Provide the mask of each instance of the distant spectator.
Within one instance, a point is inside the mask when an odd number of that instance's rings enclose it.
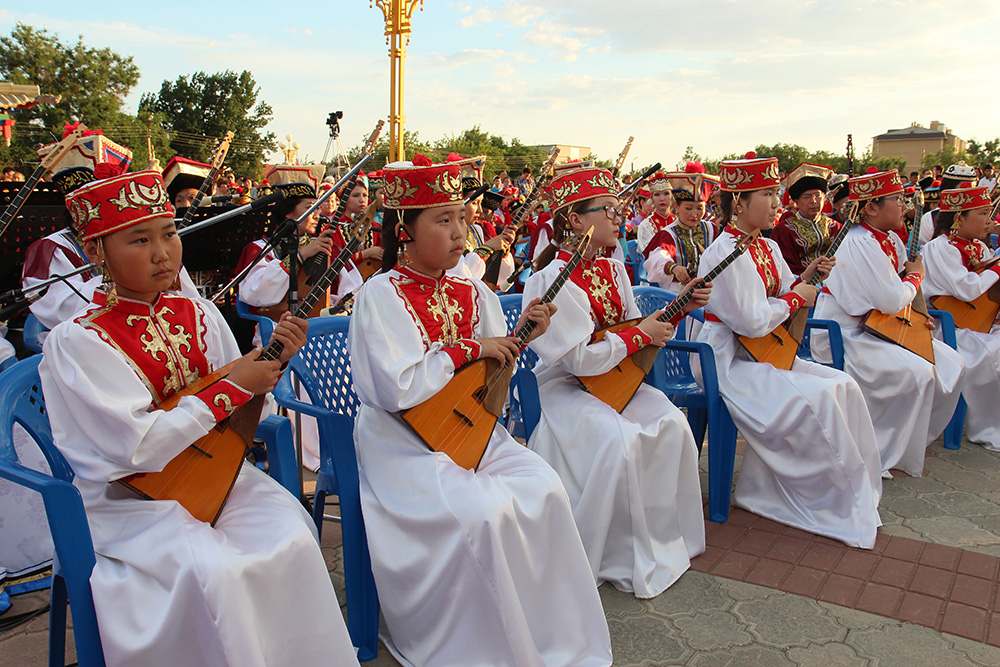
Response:
[[[918,182],[920,175],[918,171],[912,171],[909,175],[909,181],[908,185],[912,186],[916,186]]]
[[[996,185],[997,181],[997,177],[992,163],[985,163],[982,167],[982,177],[977,184],[981,187],[985,186],[992,190]]]
[[[2,177],[0,177],[0,181],[8,182],[13,180],[13,175],[16,170],[11,167],[3,168]]]
[[[944,169],[942,165],[938,164],[939,165],[934,165],[933,169],[935,174],[933,174],[935,179],[939,179],[943,176]]]
[[[14,171],[10,179],[10,180],[16,182],[23,182],[26,180],[24,174],[20,172]]]
[[[528,167],[524,167],[521,172],[521,175],[513,182],[521,195],[527,197],[530,193],[534,186],[534,180],[531,174],[531,169]]]

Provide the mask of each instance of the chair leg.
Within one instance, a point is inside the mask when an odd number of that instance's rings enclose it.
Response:
[[[960,397],[958,404],[951,420],[945,430],[944,435],[944,448],[952,450],[956,450],[960,449],[962,440],[967,409],[967,405],[964,397]]]
[[[65,663],[65,649],[67,610],[67,592],[65,580],[60,576],[54,574],[51,578],[49,632],[49,667],[63,667]]]
[[[728,520],[735,462],[737,429],[726,409],[724,407],[713,416],[712,427],[709,431],[709,450],[708,461],[709,483],[709,519],[714,522],[724,522]]]
[[[701,454],[708,424],[708,412],[707,408],[700,408],[688,407],[687,413],[688,421],[694,437],[699,454]]]
[[[318,536],[321,540],[324,520],[325,502],[326,492],[317,488],[315,492],[313,503],[313,519],[316,526]]]
[[[378,647],[379,608],[376,586],[371,570],[371,562],[363,520],[360,510],[360,498],[349,499],[344,496],[342,488],[341,503],[344,567],[346,588],[349,592],[347,598],[348,629],[354,646],[358,648],[358,661],[367,661],[376,658]]]

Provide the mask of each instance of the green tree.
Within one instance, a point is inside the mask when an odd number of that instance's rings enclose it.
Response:
[[[274,133],[263,131],[273,117],[272,107],[263,100],[258,100],[260,90],[249,70],[238,73],[227,71],[214,74],[197,72],[189,76],[180,76],[175,82],[163,81],[159,93],[143,95],[139,107],[139,116],[152,112],[162,114],[163,125],[170,136],[170,147],[177,153],[192,159],[210,161],[219,140],[228,130],[235,133],[225,162],[238,174],[260,178],[266,155],[278,148]]]
[[[110,128],[122,122],[124,100],[139,80],[139,70],[130,57],[125,57],[107,48],[97,49],[86,46],[80,37],[75,45],[65,44],[50,32],[18,22],[8,36],[0,37],[0,79],[18,84],[38,85],[42,93],[62,96],[57,104],[39,104],[29,109],[17,111],[12,147],[0,147],[0,161],[29,169],[39,161],[34,151],[38,145],[59,140],[65,123],[81,121],[92,129]]]
[[[1000,138],[995,138],[981,143],[975,139],[970,139],[967,143],[967,150],[970,160],[970,164],[977,166],[982,166],[987,163],[991,163],[995,165],[1000,159]]]
[[[388,128],[384,128],[375,145],[372,158],[365,167],[365,172],[382,169],[387,164],[389,152]],[[433,152],[432,145],[422,141],[417,132],[404,129],[404,146],[408,160],[417,153],[428,155]],[[347,156],[351,164],[356,164],[361,157],[363,145],[370,135],[370,131],[359,137],[358,144],[347,150]],[[335,160],[331,160],[328,164],[335,167],[340,166]]]
[[[921,163],[922,168],[931,168],[936,165],[941,165],[946,168],[951,164],[961,161],[966,161],[968,164],[972,160],[971,156],[964,150],[958,152],[953,146],[945,146],[941,151],[923,156]]]

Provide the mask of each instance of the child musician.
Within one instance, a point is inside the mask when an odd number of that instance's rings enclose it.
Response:
[[[674,202],[671,182],[665,173],[656,173],[647,182],[653,209],[652,214],[640,223],[637,230],[637,246],[640,251],[644,251],[649,245],[655,235],[675,222],[677,218],[673,211]]]
[[[897,468],[912,476],[922,476],[926,446],[944,431],[957,405],[963,363],[959,354],[938,340],[933,343],[935,364],[900,346],[878,338],[862,328],[863,318],[874,309],[886,313],[895,313],[912,303],[918,292],[924,272],[920,260],[908,261],[904,244],[893,231],[903,224],[902,196],[903,188],[896,171],[880,172],[876,170],[848,180],[849,198],[860,205],[860,224],[849,231],[836,254],[838,268],[828,279],[817,303],[816,317],[836,320],[841,326],[845,349],[845,370],[860,385],[873,421],[878,442],[883,477],[890,478],[890,468]],[[828,338],[820,333],[811,340],[818,359],[828,358]]]
[[[994,254],[982,240],[989,233],[992,204],[986,187],[971,187],[966,189],[946,190],[941,193],[940,213],[937,219],[937,235],[922,249],[927,272],[923,285],[927,299],[945,295],[969,302],[980,297],[1000,280],[1000,266],[993,264],[982,270]],[[966,370],[960,389],[968,407],[965,432],[970,441],[979,443],[992,451],[1000,451],[1000,422],[996,417],[996,403],[1000,390],[1000,325],[994,323],[989,332],[980,332],[965,328],[956,329],[958,350],[965,362]]]
[[[248,400],[273,388],[286,361],[304,344],[307,322],[285,315],[273,335],[285,345],[279,361],[258,360],[259,350],[240,358],[236,343],[220,313],[210,302],[172,292],[183,252],[162,181],[158,172],[139,172],[94,182],[68,195],[67,203],[88,259],[103,266],[112,281],[108,290],[95,292],[93,304],[74,319],[58,325],[46,339],[40,373],[54,440],[77,473],[74,482],[83,497],[97,556],[91,582],[106,661],[114,665],[186,664],[193,665],[357,664],[311,520],[293,496],[256,468],[244,465],[215,526],[198,520],[174,500],[145,500],[113,481],[134,473],[160,471],[172,459]],[[227,379],[182,399],[170,412],[155,407],[194,381],[235,360]]]
[[[861,391],[849,376],[839,371],[796,358],[790,371],[780,370],[768,363],[754,361],[737,339],[737,335],[759,337],[769,334],[799,308],[809,307],[818,289],[794,279],[774,240],[756,237],[748,250],[715,280],[715,288],[698,339],[710,344],[715,352],[720,390],[734,421],[748,442],[733,499],[736,504],[761,516],[858,547],[872,548],[880,522],[877,507],[881,494],[880,465],[874,431]],[[758,159],[752,152],[745,159],[723,161],[721,171],[723,233],[702,255],[700,271],[705,273],[732,252],[738,240],[748,233],[772,228],[778,211],[778,164],[775,158]],[[827,273],[835,262],[824,257],[813,261],[800,276],[806,281],[817,271]]]
[[[612,662],[606,621],[566,495],[557,475],[537,455],[514,441],[498,424],[475,472],[458,465],[445,453],[432,451],[399,417],[400,410],[414,407],[439,394],[463,365],[483,357],[513,363],[518,339],[509,337],[498,299],[482,282],[447,274],[461,259],[467,236],[458,163],[434,164],[421,155],[385,167],[384,272],[371,278],[357,294],[349,337],[354,387],[361,402],[354,433],[359,466],[361,500],[389,650],[406,665],[607,665]],[[543,332],[555,307],[534,303],[524,313]],[[400,246],[409,259],[405,267],[396,264]]]
[[[672,195],[676,204],[677,220],[655,234],[646,247],[641,249],[646,259],[644,265],[650,281],[665,289],[677,291],[695,277],[701,255],[715,238],[715,229],[711,222],[705,219],[706,206],[702,172],[691,171],[684,173],[668,174],[668,180],[672,186]],[[689,169],[703,168],[699,163],[689,163]]]
[[[590,343],[594,331],[639,315],[623,263],[599,256],[600,249],[617,243],[617,188],[609,170],[586,167],[555,178],[546,191],[553,208],[555,241],[566,244],[541,256],[541,268],[526,281],[524,296],[525,304],[546,292],[570,256],[573,240],[594,227],[590,248],[554,301],[558,308],[547,333],[530,344],[541,360],[535,371],[538,376],[542,415],[528,445],[556,469],[569,493],[575,518],[595,577],[642,598],[655,597],[675,582],[690,566],[690,559],[705,550],[705,537],[695,440],[684,416],[659,390],[642,385],[622,413],[582,389],[576,376],[600,374],[613,369],[624,357],[647,345],[661,346],[672,337],[674,325],[657,321],[658,312],[600,342]],[[710,289],[702,288],[689,309],[705,303]]]

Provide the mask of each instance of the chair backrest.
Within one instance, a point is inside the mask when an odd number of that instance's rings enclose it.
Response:
[[[290,362],[290,366],[306,390],[313,404],[349,417],[353,421],[360,407],[360,402],[353,388],[347,338],[351,318],[347,316],[315,317],[309,320],[308,342]]]
[[[632,268],[633,274],[633,284],[637,286],[645,282],[648,283],[648,277],[644,267],[644,263],[645,259],[643,255],[636,239],[632,239],[627,242],[626,264]]]
[[[51,428],[47,415],[38,372],[38,366],[42,359],[42,355],[36,355],[19,362],[3,375],[4,381],[0,388],[0,429],[3,429],[4,436],[0,441],[0,459],[12,462],[18,461],[11,439],[11,430],[15,422],[19,424],[38,445],[49,465],[53,477],[68,482],[73,482],[74,474],[69,464],[53,443]]]
[[[522,294],[511,294],[500,297],[501,306],[504,313],[507,325],[507,331],[511,334],[521,315],[522,301]],[[538,360],[537,354],[527,348],[518,356],[518,367],[531,369],[537,364]]]
[[[648,316],[654,312],[665,308],[676,298],[676,294],[665,289],[653,286],[641,286],[633,288],[633,292],[637,305],[644,316]],[[686,380],[694,378],[690,366],[690,353],[670,350],[661,350],[658,356],[663,358],[664,365],[665,379],[682,379]],[[682,320],[675,333],[674,340],[686,341],[687,323]],[[704,313],[699,309],[688,314],[694,318],[703,321]]]
[[[29,314],[26,319],[23,330],[23,342],[26,348],[36,353],[41,353],[42,351],[44,336],[48,331],[38,318],[33,314]]]

